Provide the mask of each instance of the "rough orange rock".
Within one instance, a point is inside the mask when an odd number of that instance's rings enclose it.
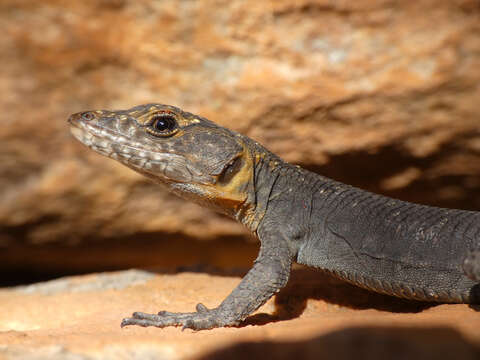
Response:
[[[99,0],[85,2],[18,0],[0,1],[0,93],[0,268],[3,274],[90,270],[94,257],[98,268],[146,265],[142,256],[132,257],[128,251],[135,245],[151,254],[153,238],[167,244],[171,239],[198,240],[240,239],[247,235],[242,226],[178,199],[120,165],[89,152],[71,138],[65,122],[68,114],[90,108],[126,108],[135,104],[154,101],[173,104],[202,115],[257,139],[282,157],[351,184],[405,199],[429,204],[476,209],[480,208],[480,138],[478,124],[478,100],[480,96],[480,9],[476,0],[394,2],[381,0],[343,1],[316,0],[248,1],[207,0],[203,1]],[[79,257],[64,255],[80,252],[91,249],[83,269]],[[176,258],[176,264],[182,264],[186,255],[208,264],[194,252]]]
[[[285,359],[297,358],[306,359],[330,358],[339,360],[380,358],[401,359],[477,359],[480,354],[480,312],[465,305],[436,305],[406,301],[371,293],[338,281],[313,270],[296,269],[289,285],[238,328],[223,328],[197,332],[175,328],[164,329],[132,327],[120,329],[119,320],[134,310],[154,312],[164,309],[175,311],[192,311],[199,300],[211,307],[217,305],[239,281],[240,277],[224,277],[205,274],[185,273],[174,275],[156,275],[148,272],[134,271],[66,278],[31,286],[0,290],[0,301],[3,310],[0,314],[0,358],[9,360],[52,359],[189,359],[244,358],[249,355],[258,358]]]
[[[480,9],[477,0],[395,2],[382,0],[338,1],[321,0],[243,1],[237,0],[169,1],[96,0],[85,2],[50,0],[1,0],[0,5],[0,259],[0,283],[11,283],[59,274],[156,265],[168,270],[182,265],[211,264],[206,273],[250,265],[258,247],[242,241],[247,234],[240,225],[178,199],[120,165],[89,152],[71,138],[65,121],[69,114],[89,108],[124,108],[144,102],[171,103],[251,136],[285,158],[336,179],[402,199],[436,205],[476,209],[480,207],[480,142],[478,107],[480,96]],[[289,287],[259,310],[243,327],[196,333],[174,329],[119,328],[120,319],[135,310],[192,310],[197,300],[214,307],[238,282],[240,278],[203,274],[153,275],[141,272],[70,278],[23,288],[0,290],[0,359],[243,358],[249,356],[279,358],[365,358],[478,359],[480,345],[478,308],[465,305],[427,306],[373,294],[320,276],[318,272],[296,272]]]

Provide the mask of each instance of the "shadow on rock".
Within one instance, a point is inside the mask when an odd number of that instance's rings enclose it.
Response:
[[[332,276],[319,270],[308,268],[299,268],[292,271],[290,280],[286,287],[281,290],[275,297],[275,303],[276,309],[273,315],[263,313],[254,315],[248,318],[239,327],[250,325],[260,325],[272,322],[288,320],[299,317],[304,311],[307,305],[308,299],[320,300],[329,304],[333,304],[352,309],[371,309],[396,313],[417,313],[439,304],[435,303],[403,299],[391,296],[380,294],[357,287],[346,282],[335,278]]]
[[[434,328],[403,328],[381,327],[354,327],[329,333],[325,335],[304,341],[292,342],[247,342],[238,344],[206,355],[200,360],[231,359],[253,359],[258,358],[279,359],[332,359],[339,360],[354,359],[358,360],[365,359],[387,359],[392,360],[409,359],[436,360],[441,359],[472,360],[480,358],[480,347],[467,341],[456,331],[448,327]]]

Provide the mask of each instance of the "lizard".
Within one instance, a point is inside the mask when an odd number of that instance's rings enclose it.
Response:
[[[320,269],[355,285],[377,292],[403,298],[446,303],[480,303],[480,212],[435,207],[397,200],[342,183],[288,163],[249,137],[220,126],[207,119],[173,106],[153,103],[118,111],[94,110],[74,114],[69,117],[70,130],[75,138],[98,153],[116,160],[160,184],[181,197],[222,213],[244,224],[260,240],[260,250],[252,267],[232,292],[215,308],[208,308],[199,302],[194,312],[180,313],[161,311],[157,314],[138,312],[122,320],[121,326],[133,325],[162,327],[175,326],[199,330],[238,325],[287,284],[293,262]]]

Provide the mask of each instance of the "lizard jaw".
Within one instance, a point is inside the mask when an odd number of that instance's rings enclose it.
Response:
[[[154,151],[143,148],[141,143],[132,143],[132,140],[110,130],[70,118],[70,130],[73,136],[82,143],[93,150],[103,155],[118,161],[140,172],[161,183],[168,183],[172,182],[187,183],[193,182],[209,184],[215,181],[215,178],[203,174],[190,164],[183,156],[167,152],[159,151]]]

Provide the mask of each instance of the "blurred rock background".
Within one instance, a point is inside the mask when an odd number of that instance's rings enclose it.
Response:
[[[480,4],[479,0],[418,0],[414,1],[362,0],[355,1],[311,0],[250,1],[228,0],[176,1],[134,0],[4,0],[0,1],[0,259],[1,284],[28,282],[65,274],[143,266],[160,266],[166,269],[182,265],[209,264],[220,267],[249,266],[258,247],[240,225],[177,198],[132,171],[83,147],[70,136],[66,120],[71,113],[95,108],[118,109],[149,102],[173,104],[251,136],[287,160],[352,185],[402,199],[432,205],[470,209],[480,209]]]

